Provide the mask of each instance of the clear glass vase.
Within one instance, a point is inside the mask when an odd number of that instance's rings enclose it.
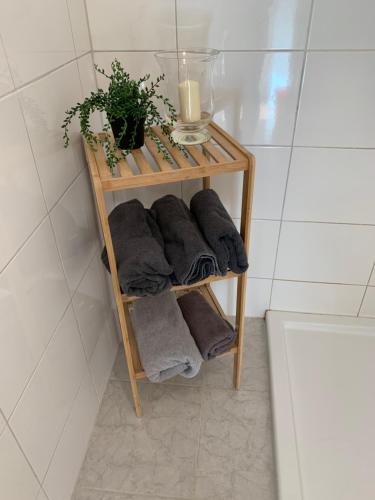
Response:
[[[163,92],[177,111],[177,117],[172,134],[173,139],[179,144],[190,145],[204,143],[210,139],[210,135],[206,128],[212,118],[214,110],[213,67],[219,51],[214,49],[198,49],[186,50],[182,49],[177,51],[162,51],[154,54],[165,76]],[[167,120],[171,119],[168,107],[164,106]]]

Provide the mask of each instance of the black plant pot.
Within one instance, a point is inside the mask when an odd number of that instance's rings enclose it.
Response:
[[[140,119],[137,123],[131,116],[126,119],[127,125],[126,131],[119,143],[120,149],[138,149],[144,145],[144,130],[145,118]],[[116,140],[119,137],[123,128],[125,120],[121,118],[110,120],[111,127]],[[132,140],[134,132],[134,128],[135,130],[134,142],[132,145]]]

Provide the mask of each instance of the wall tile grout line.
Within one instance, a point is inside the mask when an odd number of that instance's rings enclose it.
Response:
[[[221,53],[262,53],[266,52],[275,53],[284,53],[288,52],[297,53],[304,53],[317,52],[321,53],[344,52],[375,52],[375,48],[373,49],[349,49],[336,48],[324,49],[282,48],[284,49],[276,48],[258,48],[254,49],[219,49]],[[161,49],[160,48],[146,49],[124,49],[114,48],[108,49],[94,49],[94,52],[103,53],[109,53],[114,52],[127,53],[131,52],[142,53],[153,53],[162,50],[169,50],[165,48]]]
[[[305,43],[304,56],[301,71],[300,83],[298,91],[298,96],[294,121],[290,154],[286,180],[283,199],[281,214],[281,219],[277,241],[276,251],[274,265],[272,281],[271,288],[268,305],[268,309],[271,308],[273,289],[276,270],[279,250],[280,239],[282,230],[283,222],[283,218],[286,198],[288,187],[289,178],[295,138],[295,134],[297,126],[298,117],[300,106],[300,102],[305,74],[306,63],[307,57],[307,49],[310,35],[312,20],[314,5],[314,0],[312,0],[310,8],[308,26]]]
[[[73,304],[73,300],[74,294],[71,296],[67,305],[58,321],[44,350],[34,369],[31,373],[8,419],[4,416],[5,423],[9,428],[15,438],[18,445],[26,459],[39,483],[41,486],[44,481],[51,464],[58,445],[60,442],[70,416],[73,407],[83,383],[84,379],[84,374],[78,388],[72,400],[68,415],[64,423],[63,427],[51,456],[46,472],[42,480],[40,481],[27,457],[27,456],[17,438],[11,426],[11,420],[13,415],[17,408],[33,377],[41,363],[50,344],[55,336],[57,331],[69,308],[71,306],[79,335],[81,346],[84,354],[88,372],[90,376],[90,380],[92,381],[99,404],[101,402],[92,378],[91,370],[87,359],[85,350],[83,346],[81,335]],[[96,252],[90,261],[79,283],[80,284],[86,275],[89,266],[93,260],[98,256]],[[110,310],[108,314],[109,317]]]
[[[29,466],[31,471],[35,478],[40,488],[39,489],[36,495],[33,500],[35,500],[38,496],[41,490],[45,491],[44,490],[42,485],[43,481],[39,480],[38,476],[22,447],[18,439],[9,422],[6,425],[6,426],[11,434],[17,445],[21,453]]]
[[[73,63],[91,53],[91,51],[87,51],[79,56],[71,59],[62,64],[57,66],[50,70],[34,78],[19,86],[15,86],[15,88],[10,91],[5,93],[0,96],[0,102],[11,96],[19,93],[30,86],[47,77],[67,66]]]
[[[371,269],[364,292],[363,296],[362,297],[361,303],[360,303],[357,315],[357,317],[359,317],[362,307],[367,291],[370,286],[370,282],[375,268],[375,260],[374,263]]]
[[[44,222],[48,217],[50,220],[50,214],[57,205],[72,186],[78,178],[85,170],[81,169],[71,182],[55,203],[52,205],[50,210],[47,209],[46,213],[41,220],[35,227],[29,235],[28,235],[9,260],[0,270],[0,276],[4,272],[7,267],[11,264],[20,252],[24,248],[31,238]],[[44,193],[42,189],[43,196],[44,198]],[[53,228],[51,220],[50,221]]]

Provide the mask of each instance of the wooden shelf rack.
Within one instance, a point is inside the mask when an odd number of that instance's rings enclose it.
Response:
[[[153,128],[155,132],[168,149],[173,160],[170,164],[158,152],[154,143],[147,138],[143,148],[135,150],[119,162],[115,172],[111,173],[106,161],[104,150],[100,145],[95,151],[84,141],[85,152],[109,260],[113,288],[124,345],[125,353],[136,414],[140,417],[142,413],[137,381],[145,377],[131,323],[129,311],[137,297],[131,297],[121,293],[104,196],[105,191],[113,191],[179,182],[192,179],[202,179],[203,188],[210,188],[210,176],[243,171],[241,222],[240,230],[247,252],[249,253],[251,211],[255,170],[255,157],[215,123],[211,123],[208,128],[213,139],[199,146],[186,146],[187,157],[168,143],[158,127]],[[246,273],[239,275],[229,271],[226,276],[213,276],[192,285],[175,286],[170,289],[178,295],[192,288],[198,289],[207,299],[211,305],[221,316],[226,317],[210,286],[211,282],[233,278],[237,278],[236,318],[235,327],[237,331],[236,345],[223,355],[234,355],[234,387],[239,390],[242,359],[246,289],[247,277]]]

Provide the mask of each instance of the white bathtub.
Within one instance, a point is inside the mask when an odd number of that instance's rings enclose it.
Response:
[[[269,344],[274,426],[279,495],[279,500],[375,500],[375,320],[332,316],[276,312],[270,311],[266,316]]]

